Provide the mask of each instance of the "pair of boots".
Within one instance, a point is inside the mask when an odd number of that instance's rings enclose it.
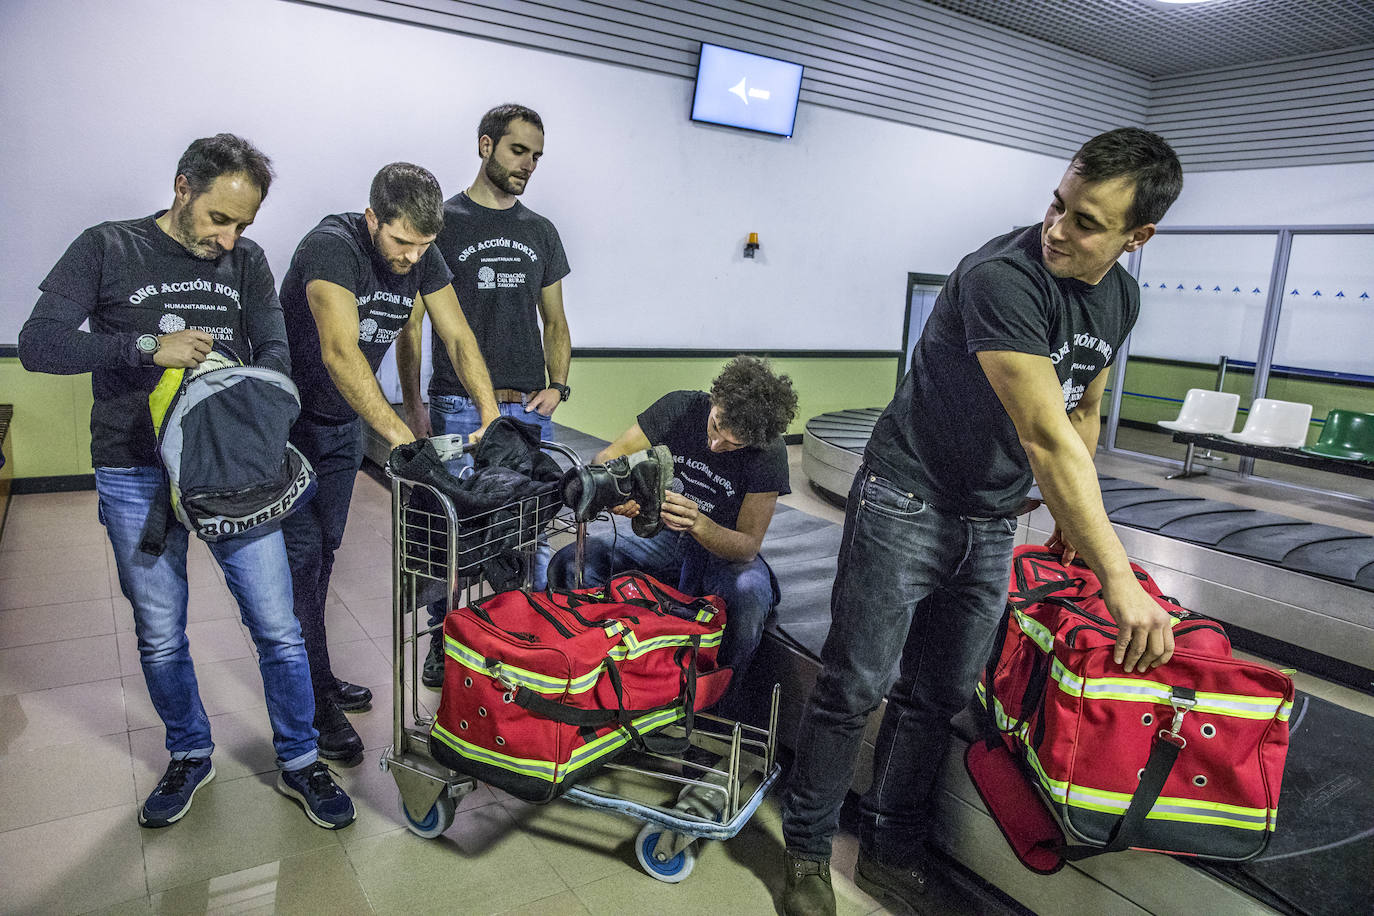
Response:
[[[601,465],[576,466],[565,473],[560,484],[564,502],[573,512],[576,522],[587,522],[603,511],[633,500],[639,504],[639,512],[631,521],[632,532],[642,538],[651,538],[663,528],[660,513],[665,495],[673,478],[673,456],[665,445],[657,445],[647,449],[618,457]]]

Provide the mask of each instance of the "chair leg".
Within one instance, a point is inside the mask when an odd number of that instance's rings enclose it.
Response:
[[[1193,465],[1195,454],[1195,443],[1189,442],[1186,447],[1183,469],[1175,474],[1166,475],[1166,480],[1183,479],[1199,476],[1203,476],[1207,474],[1207,469],[1194,470]]]

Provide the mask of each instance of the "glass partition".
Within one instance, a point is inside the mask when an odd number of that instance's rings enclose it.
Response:
[[[1278,233],[1252,234],[1159,233],[1141,251],[1136,274],[1141,292],[1141,312],[1130,341],[1113,448],[1181,460],[1186,446],[1172,442],[1172,432],[1157,425],[1157,421],[1176,418],[1189,388],[1233,391],[1241,395],[1243,408],[1248,406],[1252,388],[1254,362],[1260,346]]]

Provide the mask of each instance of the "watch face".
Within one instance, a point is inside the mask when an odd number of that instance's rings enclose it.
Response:
[[[137,340],[137,346],[140,351],[144,353],[154,353],[158,348],[159,342],[157,337],[153,335],[141,335]]]

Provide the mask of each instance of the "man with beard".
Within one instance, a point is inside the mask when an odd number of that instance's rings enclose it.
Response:
[[[171,764],[137,814],[140,825],[165,828],[187,814],[196,792],[213,778],[211,727],[200,697],[186,635],[188,530],[169,525],[160,554],[140,549],[144,531],[171,511],[169,488],[156,448],[148,397],[166,368],[199,366],[218,341],[258,366],[289,373],[286,333],[270,270],[260,247],[240,235],[253,221],[273,178],[269,159],[241,137],[223,134],[193,141],[178,162],[171,208],[141,219],[103,223],[83,232],[40,285],[42,295],[19,337],[20,361],[31,371],[71,374],[93,372],[92,453],[100,518],[111,541],[122,592],[133,608],[141,665],[153,705],[164,724]],[[268,524],[209,544],[256,645],[279,771],[277,789],[300,802],[313,822],[332,830],[349,825],[356,817],[352,803],[317,757],[314,706],[300,627],[291,609],[288,561],[280,527]]]
[[[1158,135],[1125,127],[1093,138],[1080,148],[1060,181],[1042,222],[994,239],[962,260],[945,284],[913,353],[910,370],[874,429],[849,496],[820,675],[803,713],[789,786],[783,797],[786,883],[781,907],[786,914],[834,914],[829,865],[831,844],[869,714],[888,696],[874,756],[872,785],[862,800],[856,884],[878,897],[895,897],[918,912],[929,881],[925,849],[937,774],[944,762],[951,717],[968,702],[990,651],[1005,602],[1016,519],[1034,478],[1057,523],[1050,544],[1081,555],[1103,582],[1103,597],[1121,632],[1113,657],[1129,673],[1167,663],[1173,648],[1169,617],[1141,588],[1105,513],[1093,463],[1100,425],[1100,405],[1110,361],[1139,315],[1139,289],[1116,260],[1144,245],[1182,188],[1182,172],[1174,151]]]
[[[509,103],[487,111],[479,123],[477,149],[482,163],[471,186],[444,203],[444,224],[435,243],[454,276],[453,285],[488,366],[502,413],[538,425],[542,440],[553,440],[552,414],[569,395],[570,336],[564,310],[561,281],[570,271],[558,232],[551,222],[518,201],[544,152],[543,122],[535,110]],[[418,384],[402,387],[407,416],[416,432],[466,435],[480,426],[481,418],[469,390],[458,377],[435,335],[433,339],[433,374],[429,384],[429,412],[426,418]],[[418,378],[419,336],[398,341],[397,361],[403,383]],[[433,688],[443,684],[442,633],[435,633],[424,666],[422,681]],[[532,575],[534,588],[544,588],[549,552],[541,541]],[[431,606],[431,624],[440,623],[448,609],[440,601]],[[456,461],[450,471],[459,473],[467,458]]]
[[[355,477],[362,460],[362,422],[366,422],[394,448],[417,438],[382,393],[374,373],[394,340],[403,335],[418,336],[425,312],[468,391],[473,392],[478,419],[471,433],[475,436],[498,415],[487,370],[451,284],[451,273],[432,244],[443,222],[442,194],[434,175],[418,166],[398,161],[381,169],[372,182],[367,210],[327,216],[299,243],[280,290],[296,381],[303,408],[289,438],[315,467],[319,479],[314,497],[284,522],[297,614],[301,622],[315,692],[320,754],[331,759],[353,760],[362,752],[363,744],[343,712],[369,708],[371,691],[336,677],[332,671],[325,634],[325,603],[336,551],[344,534]]]

